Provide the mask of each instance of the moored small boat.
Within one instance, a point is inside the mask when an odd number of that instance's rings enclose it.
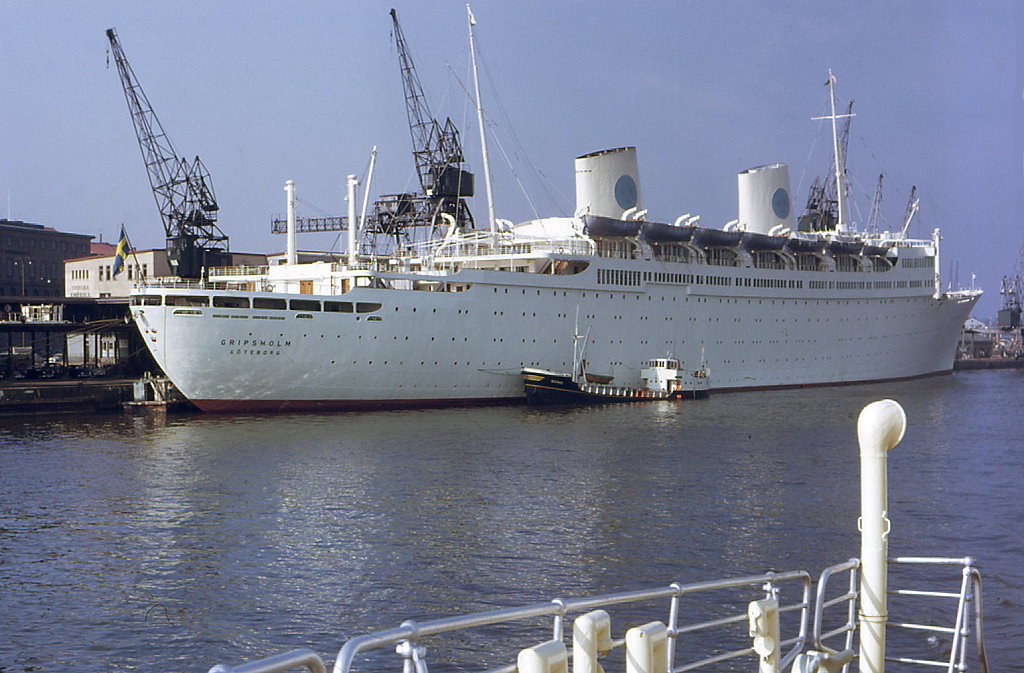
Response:
[[[561,404],[596,404],[666,400],[683,398],[679,391],[670,391],[614,386],[586,381],[578,382],[571,374],[535,368],[523,368],[522,375],[527,403],[534,405]]]
[[[676,399],[703,399],[710,395],[710,378],[705,368],[689,371],[683,369],[678,359],[668,357],[645,361],[640,372],[642,387],[611,386],[612,377],[584,373],[582,382],[568,373],[536,368],[523,368],[522,374],[527,404],[589,404],[649,401]]]

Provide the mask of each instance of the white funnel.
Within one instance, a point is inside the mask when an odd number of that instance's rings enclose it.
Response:
[[[644,209],[641,196],[635,147],[625,147],[597,152],[578,157],[575,161],[576,185],[576,212],[586,214],[621,219],[626,211],[638,212]]]
[[[775,226],[782,225],[792,229],[794,221],[789,182],[788,166],[782,162],[748,169],[738,174],[738,216],[740,227],[747,231],[766,234]]]

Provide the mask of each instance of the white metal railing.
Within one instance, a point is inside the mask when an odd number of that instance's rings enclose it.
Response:
[[[856,630],[856,601],[859,594],[857,587],[859,560],[855,558],[843,563],[834,565],[824,570],[819,578],[814,609],[811,644],[816,651],[844,650],[852,648],[854,634]],[[844,624],[823,633],[823,622],[826,608],[846,603],[846,617]],[[830,578],[844,572],[849,572],[847,585],[845,593],[826,600]],[[840,635],[845,636],[842,647],[831,648],[824,642]],[[844,673],[848,670],[848,666],[843,669]]]
[[[891,620],[892,606],[890,604],[890,619],[886,623],[887,628],[908,631],[921,631],[949,636],[951,640],[949,659],[944,661],[889,655],[885,657],[885,661],[904,664],[946,669],[947,673],[967,670],[967,644],[971,633],[970,620],[973,611],[980,671],[987,673],[988,667],[982,628],[981,578],[971,558],[919,557],[897,557],[888,559],[889,565],[913,565],[917,566],[962,565],[962,581],[958,592],[911,589],[888,589],[888,595],[921,598],[941,598],[957,600],[954,624],[950,626]],[[828,652],[852,648],[856,622],[856,605],[859,594],[857,587],[857,570],[861,567],[858,559],[851,560],[825,569],[819,579],[815,604],[811,640],[811,647],[817,651]],[[846,612],[845,623],[828,631],[823,631],[823,621],[827,608],[845,603]],[[850,572],[846,593],[826,600],[829,580],[842,572]],[[845,636],[842,647],[831,648],[824,642],[839,636]],[[841,669],[845,673],[850,669],[848,664]]]
[[[961,579],[959,592],[948,592],[913,589],[889,589],[889,595],[921,598],[934,598],[955,599],[957,603],[954,626],[948,627],[910,622],[887,621],[886,627],[910,631],[920,631],[951,636],[949,659],[944,661],[897,656],[885,656],[887,661],[946,669],[947,673],[966,670],[967,646],[971,634],[970,617],[974,615],[977,648],[981,672],[987,673],[988,665],[982,629],[983,612],[980,575],[971,557],[954,558],[938,557],[896,557],[888,559],[889,565],[906,565],[929,566],[945,565],[961,567]]]
[[[209,673],[279,673],[301,667],[313,673],[326,673],[326,669],[322,660],[316,653],[308,649],[297,649],[289,652],[273,656],[254,662],[235,667],[228,667],[224,665],[217,665],[210,669]]]
[[[412,256],[440,258],[489,256],[501,258],[512,256],[527,256],[543,252],[548,253],[583,255],[593,255],[593,243],[587,239],[557,239],[514,237],[501,235],[496,245],[493,235],[489,232],[474,231],[448,239],[437,239],[418,243],[411,246],[408,251]]]
[[[194,290],[211,289],[209,283],[199,280],[185,280],[174,277],[155,277],[133,282],[132,289],[158,288],[173,289],[187,289]]]
[[[230,276],[253,275],[267,275],[269,267],[265,265],[259,266],[253,266],[239,265],[241,266],[219,267],[214,267],[209,269],[209,274],[211,277],[216,276]]]
[[[566,617],[608,607],[668,600],[667,639],[668,673],[683,673],[743,657],[757,657],[752,646],[723,651],[715,647],[716,653],[693,661],[678,662],[677,651],[697,633],[713,632],[717,643],[725,642],[717,635],[729,627],[747,626],[749,617],[746,609],[699,621],[683,622],[682,615],[696,612],[682,610],[684,601],[696,595],[728,590],[753,590],[759,597],[779,595],[780,585],[798,585],[799,600],[779,604],[779,613],[799,612],[794,634],[777,644],[780,655],[784,647],[790,648],[780,660],[784,668],[800,653],[807,641],[812,585],[810,575],[804,571],[790,571],[688,584],[675,583],[665,587],[574,599],[557,598],[547,602],[420,622],[406,621],[396,628],[352,638],[341,648],[333,668],[333,673],[349,673],[355,669],[357,654],[390,647],[400,655],[404,673],[429,673],[423,641],[438,635],[497,625],[509,626],[517,622],[539,618],[551,618],[550,639],[562,641],[564,637],[564,621]],[[211,669],[209,673],[274,673],[282,661],[307,655],[309,650],[297,650],[292,652],[234,667],[221,664]],[[484,673],[514,673],[517,665],[511,664],[488,669]],[[549,637],[533,634],[522,646],[529,646]],[[612,640],[612,650],[621,650],[625,643],[624,639]]]

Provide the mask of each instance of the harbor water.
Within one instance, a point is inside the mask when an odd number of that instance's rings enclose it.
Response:
[[[1024,632],[1024,450],[1024,372],[1000,369],[897,383],[719,395],[705,401],[542,409],[511,407],[278,416],[104,415],[0,420],[0,671],[204,671],[216,663],[237,663],[296,647],[310,647],[331,660],[346,638],[418,618],[587,594],[789,569],[819,570],[859,554],[857,413],[873,399],[896,398],[910,420],[904,442],[889,455],[890,555],[974,556],[984,577],[985,635],[993,671],[1020,670],[1019,652]],[[941,638],[922,645],[941,650]]]

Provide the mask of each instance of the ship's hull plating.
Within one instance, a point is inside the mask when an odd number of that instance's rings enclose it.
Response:
[[[132,305],[133,315],[154,357],[181,392],[204,411],[365,409],[502,403],[523,400],[522,367],[572,370],[574,333],[586,334],[585,358],[593,368],[614,374],[617,385],[638,386],[641,361],[670,353],[691,367],[706,362],[714,391],[838,384],[909,378],[951,371],[957,336],[977,296],[932,297],[926,289],[890,290],[908,276],[899,269],[867,276],[886,281],[867,290],[804,289],[799,272],[695,266],[695,271],[722,272],[695,285],[692,275],[646,272],[644,263],[615,260],[621,286],[598,283],[598,263],[577,276],[463,270],[452,276],[470,288],[463,292],[435,292],[357,287],[340,296],[318,297],[381,305],[369,314],[235,308]],[[300,297],[237,291],[142,288],[149,295]]]

